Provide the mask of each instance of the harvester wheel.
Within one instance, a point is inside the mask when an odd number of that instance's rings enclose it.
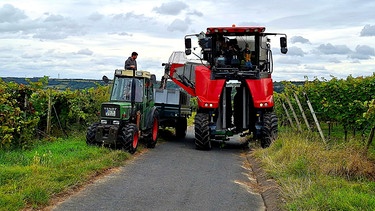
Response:
[[[89,145],[96,145],[95,140],[97,125],[98,127],[99,123],[93,123],[92,125],[88,127],[86,137],[86,143]]]
[[[209,119],[209,115],[206,113],[197,113],[195,117],[195,145],[197,149],[205,150],[209,150],[212,148],[211,143],[210,136]]]
[[[263,117],[264,118],[263,123],[264,123],[262,131],[261,146],[264,148],[266,148],[270,146],[273,141],[277,138],[278,128],[278,120],[276,114],[273,112],[267,112],[269,113],[265,113]]]
[[[175,128],[176,137],[179,138],[185,138],[187,130],[187,119],[185,117],[181,117],[177,119],[177,122]]]
[[[137,127],[135,124],[128,124],[122,128],[120,134],[119,132],[118,140],[122,146],[122,149],[129,152],[129,153],[134,154],[138,146],[139,135]]]
[[[155,148],[157,142],[158,136],[159,127],[159,123],[157,115],[154,114],[152,126],[149,133],[147,137],[147,147],[150,148]]]

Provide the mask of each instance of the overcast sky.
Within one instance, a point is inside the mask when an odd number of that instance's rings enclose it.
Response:
[[[140,0],[136,1],[120,0],[67,0],[61,1],[39,0],[0,0],[0,77],[36,77],[49,76],[53,78],[69,78],[100,79],[104,75],[112,77],[115,69],[123,68],[125,59],[134,51],[138,52],[138,69],[147,70],[156,74],[159,81],[164,70],[160,63],[167,62],[171,52],[184,50],[184,38],[186,34],[198,33],[211,26],[249,26],[258,25],[266,27],[266,32],[287,33],[289,51],[287,55],[280,54],[278,37],[270,37],[274,56],[274,80],[299,80],[319,78],[329,79],[333,76],[340,78],[345,78],[350,75],[357,76],[369,76],[375,74],[375,1],[365,0],[350,0],[332,1],[322,0],[256,1],[210,0],[200,1]]]

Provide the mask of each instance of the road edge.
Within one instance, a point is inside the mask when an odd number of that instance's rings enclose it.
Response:
[[[260,161],[255,158],[252,151],[251,150],[247,153],[246,157],[251,166],[251,168],[255,175],[257,183],[258,183],[261,189],[261,195],[265,205],[266,209],[266,210],[275,211],[279,211],[283,210],[282,207],[283,201],[281,195],[281,190],[279,186],[274,179],[267,179],[267,176],[264,170],[262,169]]]

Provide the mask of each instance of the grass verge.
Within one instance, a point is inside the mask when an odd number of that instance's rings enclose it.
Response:
[[[29,150],[0,151],[0,210],[20,210],[29,207],[33,209],[37,209],[47,205],[54,195],[66,191],[72,187],[76,187],[107,169],[122,165],[130,156],[128,153],[117,150],[110,150],[105,148],[90,146],[86,146],[84,135],[80,135],[73,138],[40,144]]]
[[[374,151],[366,152],[364,145],[357,141],[350,141],[342,144],[332,143],[327,145],[323,144],[321,140],[308,134],[294,134],[289,131],[280,132],[279,138],[268,149],[255,149],[254,155],[261,163],[268,176],[276,180],[280,186],[283,197],[285,201],[284,210],[375,210],[375,173]]]

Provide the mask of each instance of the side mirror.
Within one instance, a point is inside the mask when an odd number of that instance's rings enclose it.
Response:
[[[108,85],[109,81],[108,77],[104,75],[102,78],[102,79],[106,85],[107,83]]]
[[[192,45],[191,42],[191,38],[185,38],[185,53],[186,55],[190,55],[191,53],[191,49]]]
[[[156,76],[153,74],[152,74],[150,79],[152,84],[156,84]]]
[[[282,54],[286,54],[288,52],[287,45],[287,38],[285,37],[280,37],[280,41],[281,51]]]

